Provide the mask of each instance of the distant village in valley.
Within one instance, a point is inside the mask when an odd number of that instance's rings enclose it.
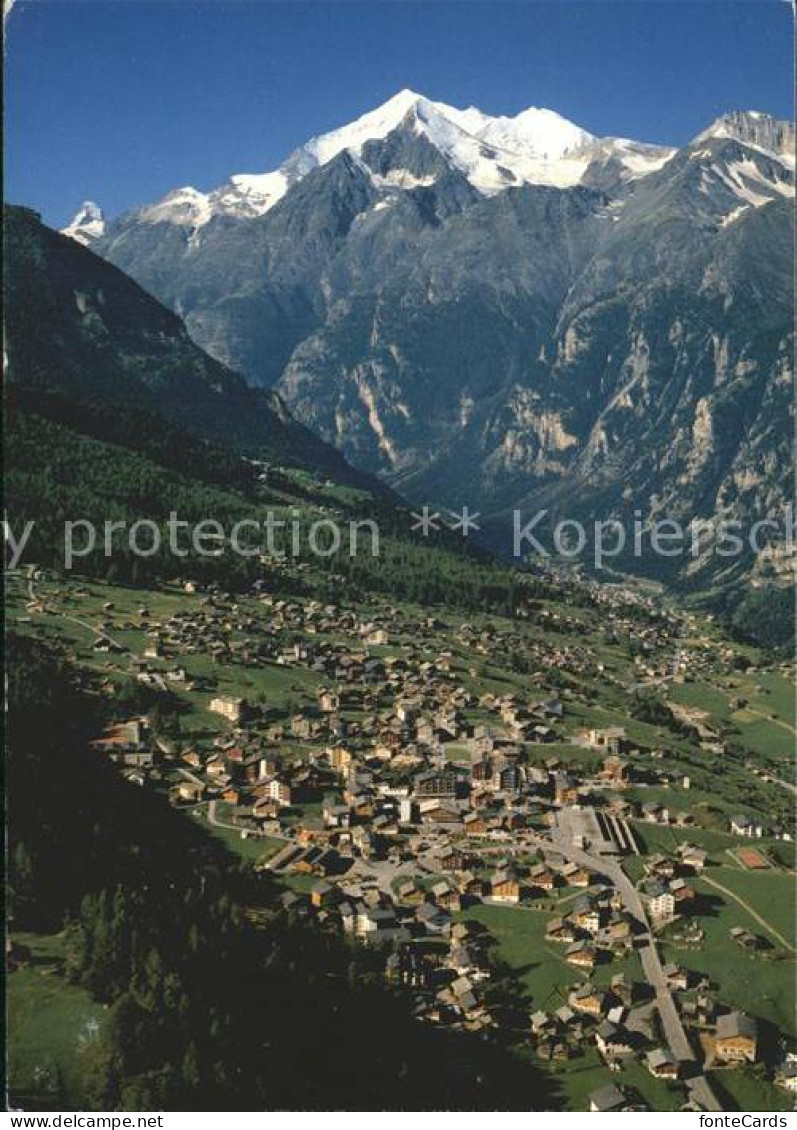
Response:
[[[627,585],[591,587],[581,609],[538,600],[518,619],[430,612],[375,598],[364,608],[280,595],[262,581],[246,596],[182,581],[149,593],[29,571],[14,612],[20,629],[60,636],[71,657],[99,672],[111,697],[124,684],[155,705],[122,714],[93,745],[135,787],[156,790],[279,886],[282,908],[380,953],[385,983],[408,996],[419,1021],[494,1037],[508,1026],[533,1058],[574,1088],[572,1103],[600,1112],[650,1108],[720,1110],[736,1078],[760,1096],[797,1091],[794,1031],[777,1020],[794,984],[794,935],[783,906],[771,909],[792,882],[793,799],[783,741],[755,743],[789,722],[762,722],[761,703],[782,693],[790,674],[724,637],[705,617],[667,606]]]

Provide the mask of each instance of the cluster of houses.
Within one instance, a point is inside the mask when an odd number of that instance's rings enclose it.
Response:
[[[524,615],[558,638],[530,638],[515,627],[445,626],[431,617],[396,608],[364,614],[311,600],[285,600],[260,591],[259,610],[225,593],[208,592],[159,623],[143,608],[134,627],[147,633],[145,648],[130,664],[135,678],[159,687],[177,684],[219,722],[215,736],[191,743],[154,735],[146,718],[132,718],[109,729],[96,746],[137,783],[160,779],[176,805],[207,806],[217,819],[248,837],[278,837],[284,844],[263,865],[286,881],[285,908],[333,926],[357,944],[384,947],[386,977],[411,995],[417,1016],[429,1022],[486,1031],[500,1024],[489,934],[461,914],[477,904],[517,907],[532,900],[555,910],[547,924],[546,944],[558,951],[575,980],[560,1003],[530,1009],[529,1038],[541,1059],[571,1058],[592,1041],[610,1069],[635,1056],[658,1078],[678,1080],[683,1070],[652,1025],[650,993],[618,972],[602,990],[592,984],[598,967],[625,959],[637,946],[638,927],[612,884],[554,850],[566,843],[594,854],[639,852],[630,822],[689,826],[694,817],[656,801],[640,801],[645,786],[674,783],[664,750],[641,750],[618,724],[575,729],[573,719],[584,719],[578,676],[611,684],[617,678],[579,641],[583,625],[578,616],[540,605]],[[640,601],[621,588],[595,591],[594,600],[607,606],[607,634],[631,640],[639,679],[694,677],[717,658],[710,651],[678,650],[683,621],[669,611],[639,615]],[[710,1039],[716,1065],[756,1061],[761,1048],[754,1019],[723,1011],[709,991],[673,965],[665,970],[685,1024]],[[638,890],[654,931],[689,918],[700,908],[694,880],[708,862],[705,850],[684,842],[672,853],[643,856]],[[220,690],[223,679],[187,675],[185,657],[204,655],[221,668],[277,667],[298,673],[294,698],[275,702]],[[528,665],[527,692],[477,689],[480,664],[489,662],[498,647],[506,657],[518,650]],[[612,1083],[589,1098],[593,1110],[631,1109],[634,1100]],[[764,834],[759,822],[739,814],[730,820],[730,831],[752,839]],[[470,658],[469,679],[462,675],[462,654]]]
[[[609,1019],[601,1021],[595,1032],[596,1043],[609,1066],[616,1069],[625,1059],[638,1056],[652,1076],[674,1082],[684,1077],[684,1067],[664,1045],[645,1046],[645,1037],[636,1032],[631,1032]],[[711,1048],[710,1061],[714,1069],[743,1066],[756,1063],[760,1058],[760,1039],[759,1026],[753,1017],[737,1011],[728,1011],[714,1018],[709,1039]],[[630,1089],[616,1083],[608,1083],[589,1094],[589,1111],[604,1113],[639,1110],[639,1096]],[[615,1006],[612,1013],[619,1019],[623,1011],[621,1006]]]

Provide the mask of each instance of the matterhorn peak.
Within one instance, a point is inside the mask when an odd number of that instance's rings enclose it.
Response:
[[[69,225],[61,230],[64,234],[86,245],[103,236],[105,231],[105,222],[102,210],[94,201],[86,200],[81,206]]]

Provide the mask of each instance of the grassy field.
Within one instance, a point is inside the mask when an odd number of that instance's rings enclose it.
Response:
[[[781,1087],[769,1082],[752,1069],[734,1069],[710,1072],[709,1079],[714,1090],[726,1110],[751,1111],[793,1111],[795,1106],[794,1096]]]
[[[600,1087],[613,1083],[636,1093],[652,1111],[678,1111],[686,1101],[682,1086],[671,1086],[665,1081],[653,1078],[642,1064],[634,1059],[628,1060],[619,1073],[610,1072],[602,1060],[596,1048],[589,1045],[582,1057],[552,1065],[547,1070],[556,1083],[563,1100],[563,1109],[574,1111],[585,1111],[589,1109],[589,1095]]]
[[[795,746],[795,736],[793,732],[774,721],[760,717],[748,710],[743,710],[734,713],[731,717],[740,730],[738,742],[747,749],[772,757],[781,758],[792,756]]]
[[[733,739],[752,752],[779,759],[793,756],[795,737],[795,688],[791,680],[778,672],[763,672],[754,676],[740,675],[724,681],[722,687],[702,681],[671,686],[667,694],[675,702],[706,712],[708,723],[718,727],[731,724],[738,732]],[[732,701],[738,699],[744,702],[740,709],[732,710]]]
[[[735,894],[788,941],[794,950],[796,929],[794,898],[794,876],[785,872],[766,870],[752,872],[724,866],[710,869],[709,877]],[[738,905],[731,902],[731,907]]]
[[[550,1011],[566,1003],[569,991],[577,983],[590,980],[601,986],[608,985],[612,976],[623,971],[630,980],[642,978],[637,954],[597,966],[591,978],[583,971],[565,961],[565,946],[547,942],[545,936],[547,923],[554,915],[548,911],[532,907],[519,907],[488,905],[483,904],[463,911],[458,917],[479,922],[486,926],[498,944],[500,956],[515,973],[521,989],[532,1011],[539,1009]]]
[[[224,843],[231,852],[239,856],[245,861],[254,863],[266,861],[284,846],[285,841],[274,837],[263,836],[259,837],[250,836],[242,839],[240,831],[231,828],[214,825],[207,823],[203,825],[204,830]]]
[[[728,848],[738,846],[738,838],[724,832],[695,827],[671,827],[635,820],[632,825],[644,853],[649,854],[659,852],[674,854],[682,843],[693,844],[709,852],[709,859],[720,862]]]
[[[730,713],[730,706],[727,694],[713,685],[702,682],[674,684],[668,689],[668,696],[673,702],[708,713],[713,719],[720,721],[727,718]]]
[[[30,949],[32,956],[30,964],[9,974],[7,982],[8,1036],[8,1077],[11,1096],[26,1109],[58,1109],[78,1100],[81,1084],[80,1054],[99,1035],[105,1014],[103,1006],[95,1003],[84,990],[69,984],[60,976],[61,936],[14,935],[14,940]]]
[[[705,892],[709,900],[710,913],[701,915],[698,922],[705,932],[705,940],[700,950],[683,949],[665,941],[662,945],[662,959],[705,974],[719,986],[719,999],[731,1008],[736,1008],[773,1023],[787,1033],[795,1035],[795,957],[777,949],[769,959],[743,951],[729,936],[731,927],[740,926],[757,935],[764,933],[760,925],[738,905],[727,900],[716,891],[698,881],[698,889]]]
[[[514,972],[530,1007],[534,1009],[554,1009],[566,1003],[568,988],[585,977],[564,960],[564,947],[545,942],[546,924],[554,915],[542,910],[488,905],[479,905],[463,911],[458,917],[479,922],[486,926],[498,944],[500,956]]]

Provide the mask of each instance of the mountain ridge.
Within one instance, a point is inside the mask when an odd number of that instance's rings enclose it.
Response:
[[[792,284],[790,257],[794,175],[788,150],[793,128],[757,111],[727,114],[642,175],[628,167],[630,143],[561,138],[562,161],[586,161],[578,184],[510,183],[498,192],[477,187],[467,160],[476,137],[454,153],[462,129],[453,121],[434,137],[437,110],[408,96],[385,116],[331,142],[286,193],[260,216],[215,215],[195,229],[160,217],[155,224],[135,213],[111,222],[94,247],[184,317],[189,333],[210,353],[257,384],[277,389],[291,412],[348,457],[419,503],[480,509],[486,522],[503,523],[518,505],[570,509],[608,519],[638,509],[653,517],[769,519],[782,511],[786,496],[777,472],[789,459]],[[488,128],[480,111],[456,111],[472,132]],[[502,164],[490,156],[490,175],[501,175]],[[683,567],[699,577],[703,564]]]
[[[4,285],[8,381],[35,388],[56,390],[81,399],[97,399],[155,413],[209,442],[224,444],[247,456],[274,460],[338,477],[344,482],[374,490],[376,481],[349,466],[341,456],[293,418],[276,392],[250,388],[241,377],[207,355],[190,339],[181,320],[117,268],[84,246],[46,227],[35,211],[7,204],[4,209]]]
[[[384,139],[409,114],[414,114],[435,140],[441,142],[440,134],[453,129],[473,159],[474,143],[494,147],[498,164],[502,155],[512,165],[512,155],[532,158],[512,169],[515,183],[572,184],[581,182],[592,160],[615,156],[631,176],[643,175],[662,166],[678,149],[619,137],[598,137],[552,110],[530,106],[513,116],[486,114],[472,105],[463,111],[405,88],[377,108],[346,124],[313,138],[293,151],[277,169],[265,173],[233,174],[221,185],[207,193],[190,185],[176,188],[159,201],[138,210],[151,223],[167,219],[198,228],[217,215],[255,216],[265,214],[308,172],[329,162],[345,148],[357,152],[365,142]],[[789,148],[788,124],[760,111],[732,111],[720,117],[693,140],[699,140],[721,129],[729,136],[782,133],[783,137],[778,151],[782,154],[793,151],[793,128]],[[85,223],[79,219],[88,207],[99,208],[88,200],[64,232],[87,242],[102,236],[91,216]],[[486,182],[476,174],[474,183],[485,191],[499,191],[508,185],[492,176]],[[448,142],[456,150],[457,136]]]

